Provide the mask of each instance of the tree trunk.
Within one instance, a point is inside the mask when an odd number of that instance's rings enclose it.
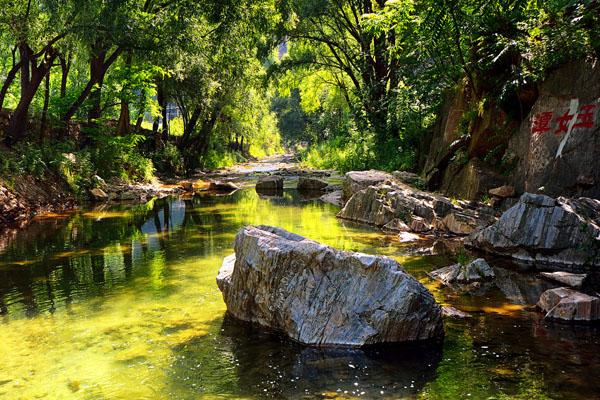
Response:
[[[97,55],[93,56],[90,62],[90,77],[95,83],[95,84],[90,94],[91,107],[88,113],[88,121],[91,122],[100,118],[102,113],[101,104],[101,98],[102,88],[105,72],[104,68],[106,53],[107,52],[101,51]]]
[[[180,150],[183,156],[186,172],[191,171],[198,167],[198,156],[205,155],[209,147],[211,134],[213,129],[221,114],[222,106],[218,101],[214,106],[210,117],[204,120],[198,134],[193,136],[188,135],[188,137],[183,139],[180,144]]]
[[[162,119],[162,139],[164,143],[168,143],[169,131],[169,125],[167,109],[167,99],[164,88],[164,85],[161,81],[157,86],[157,101],[161,109]]]
[[[71,66],[71,55],[69,54],[66,59],[61,55],[59,55],[59,59],[62,73],[61,78],[60,94],[60,98],[66,97],[66,93],[68,81],[68,76]]]
[[[101,71],[98,71],[96,75],[91,75],[90,79],[80,95],[74,102],[67,111],[63,117],[64,122],[68,122],[72,118],[93,90],[95,85],[104,79],[105,74],[110,67],[116,60],[123,50],[121,48],[117,48],[106,60],[103,64]]]
[[[42,113],[41,117],[40,132],[40,137],[42,140],[45,138],[45,134],[47,127],[47,118],[49,103],[50,91],[51,73],[51,69],[49,69],[46,75],[45,79],[44,100]]]
[[[121,104],[119,120],[118,127],[118,134],[122,136],[126,135],[130,133],[130,122],[131,120],[129,104],[127,100],[128,92],[129,88],[127,84],[123,86],[121,93]],[[125,64],[129,71],[132,63],[132,54],[130,50],[127,54]]]
[[[141,130],[142,125],[144,118],[144,117],[142,113],[141,112],[136,121],[135,127],[135,131],[138,132]]]
[[[3,107],[4,101],[9,88],[13,82],[16,77],[17,74],[21,68],[21,62],[15,64],[8,73],[6,78],[0,91],[0,111]]]
[[[130,133],[130,114],[129,105],[126,101],[121,101],[121,105],[119,121],[118,128],[118,135],[124,136]]]
[[[196,106],[192,114],[184,128],[184,132],[182,142],[185,146],[189,141],[193,134],[193,132],[196,126],[202,111],[202,107]]]
[[[26,131],[27,127],[29,108],[32,101],[43,79],[49,71],[56,56],[53,51],[45,55],[45,60],[38,66],[34,57],[32,57],[33,52],[24,44],[23,52],[24,56],[27,61],[25,69],[22,65],[21,72],[26,76],[21,78],[22,83],[20,100],[10,120],[9,126],[7,130],[7,136],[9,144],[23,137]]]

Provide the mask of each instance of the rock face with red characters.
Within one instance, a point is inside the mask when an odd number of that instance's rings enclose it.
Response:
[[[512,182],[518,192],[544,193],[553,196],[582,196],[596,198],[600,198],[600,105],[599,101],[600,87],[600,65],[583,62],[577,62],[559,69],[539,86],[539,96],[529,115],[511,139],[505,158],[513,167]]]
[[[430,138],[430,151],[422,166],[421,174],[425,179],[427,189],[463,199],[478,200],[488,195],[489,190],[504,186],[515,187],[515,196],[525,193],[544,194],[554,197],[584,197],[600,199],[600,62],[580,61],[565,65],[555,71],[544,81],[521,88],[516,92],[514,101],[501,103],[490,102],[473,117],[467,110],[476,109],[478,104],[475,96],[464,85],[452,93],[448,94]],[[465,135],[465,121],[469,121],[467,135]]]

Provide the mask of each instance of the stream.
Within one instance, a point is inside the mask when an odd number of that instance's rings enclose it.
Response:
[[[286,189],[281,198],[260,198],[252,188],[242,189],[229,196],[202,196],[156,200],[143,205],[118,205],[95,208],[87,207],[65,214],[53,214],[38,218],[28,227],[0,241],[0,399],[167,399],[352,398],[500,399],[505,398],[541,399],[552,398],[589,399],[600,398],[600,333],[597,326],[572,326],[545,322],[533,306],[543,291],[554,286],[538,278],[534,272],[518,271],[497,260],[490,260],[499,278],[473,294],[457,294],[434,283],[425,273],[455,261],[442,242],[401,243],[396,236],[336,219],[337,207],[301,197],[294,189]],[[445,321],[446,337],[442,346],[383,346],[360,349],[319,349],[304,347],[271,333],[229,319],[215,280],[223,258],[231,253],[236,230],[248,224],[274,225],[341,249],[392,256],[432,291],[439,302],[471,313],[471,318]]]

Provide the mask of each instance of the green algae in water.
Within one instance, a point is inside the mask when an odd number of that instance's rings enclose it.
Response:
[[[14,399],[240,399],[271,398],[415,398],[429,399],[498,398],[594,398],[600,389],[600,348],[597,328],[546,324],[529,307],[545,287],[534,277],[499,268],[499,284],[476,295],[461,295],[441,288],[426,278],[426,272],[454,261],[445,255],[425,255],[433,243],[405,244],[378,231],[336,220],[337,208],[314,201],[303,201],[294,190],[286,191],[284,198],[261,198],[250,189],[224,197],[197,197],[192,200],[165,199],[142,206],[117,206],[40,219],[26,229],[0,241],[0,397]],[[387,346],[362,349],[318,349],[302,347],[274,334],[225,318],[225,307],[214,279],[224,257],[232,252],[232,243],[238,229],[247,224],[272,224],[342,249],[393,256],[432,290],[439,301],[473,313],[471,320],[446,322],[447,336],[443,346]]]

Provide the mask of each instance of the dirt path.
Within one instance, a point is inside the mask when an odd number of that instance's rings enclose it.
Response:
[[[297,158],[294,154],[283,154],[281,155],[275,155],[267,157],[258,161],[253,161],[240,164],[224,169],[225,173],[240,174],[266,173],[292,169],[300,169],[300,165]]]

